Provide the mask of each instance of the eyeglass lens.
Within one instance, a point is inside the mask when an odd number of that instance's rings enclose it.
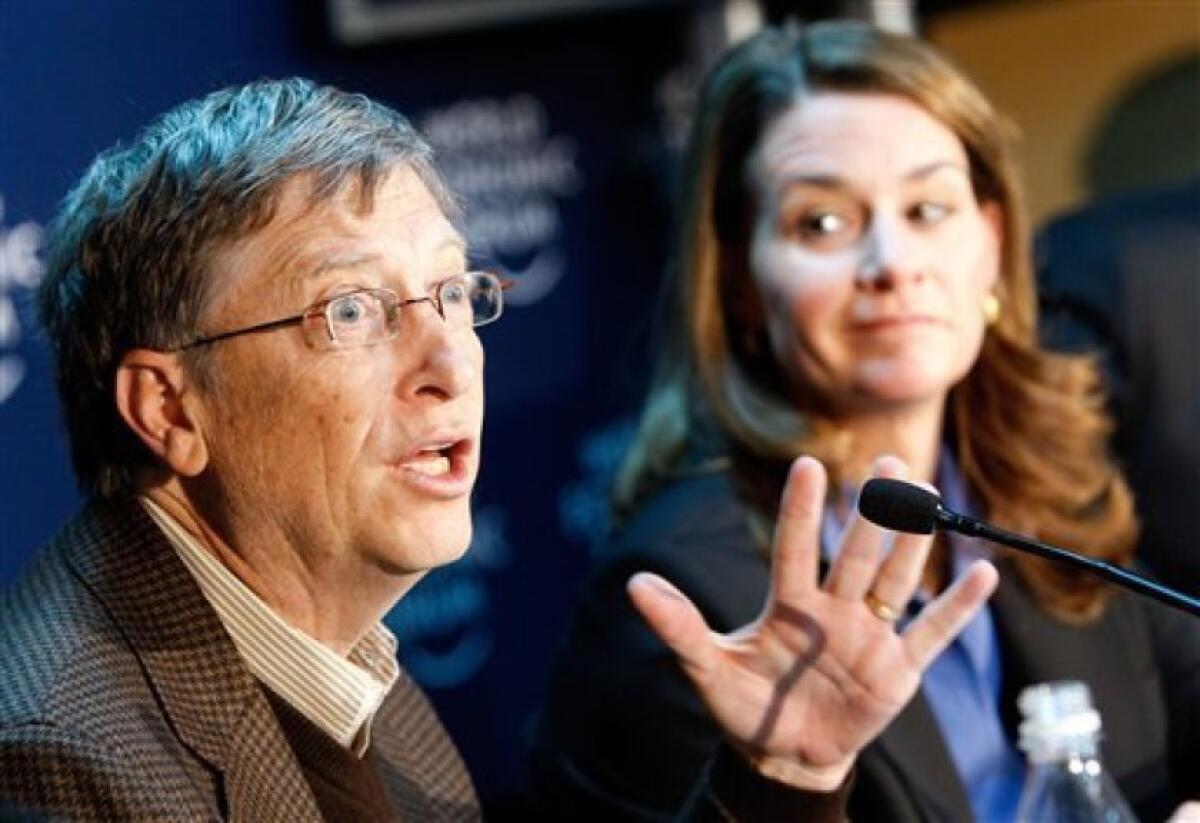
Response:
[[[362,290],[335,298],[326,305],[324,314],[330,339],[335,345],[345,347],[364,345],[393,337],[399,326],[400,303],[396,295],[388,290]],[[451,278],[439,284],[436,295],[431,301],[449,326],[456,328],[481,325],[495,320],[502,312],[502,286],[495,276],[486,272],[471,272],[460,276]]]

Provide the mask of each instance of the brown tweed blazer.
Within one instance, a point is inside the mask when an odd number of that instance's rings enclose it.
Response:
[[[0,599],[0,816],[105,820],[319,821],[319,809],[260,686],[247,670],[216,615],[161,532],[135,501],[91,505],[48,543],[15,586]],[[423,693],[403,674],[376,717],[370,754],[401,820],[478,820],[480,815],[474,790],[460,757]]]

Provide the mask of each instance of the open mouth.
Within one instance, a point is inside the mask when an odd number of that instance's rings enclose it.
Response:
[[[419,449],[395,464],[409,485],[427,493],[442,497],[453,497],[469,492],[473,482],[473,476],[471,456],[475,447],[471,439],[460,439],[433,443]]]
[[[453,443],[421,450],[403,464],[406,469],[430,477],[438,477],[443,476],[450,472],[452,465],[452,451],[464,440],[457,443]]]

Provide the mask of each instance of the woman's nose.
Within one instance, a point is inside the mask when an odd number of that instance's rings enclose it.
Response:
[[[911,228],[899,221],[878,220],[873,223],[863,245],[863,250],[855,280],[860,288],[880,291],[899,288],[908,283],[916,282],[924,277],[924,261]]]

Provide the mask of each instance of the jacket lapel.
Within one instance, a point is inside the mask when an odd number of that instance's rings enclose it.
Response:
[[[423,692],[403,672],[375,717],[372,747],[373,766],[383,782],[394,807],[403,820],[442,820],[465,821],[481,819],[479,806],[471,779],[457,750]]]
[[[106,606],[140,661],[173,729],[187,748],[223,776],[231,820],[321,820],[315,800],[260,688],[243,663],[217,616],[163,534],[136,500],[91,505],[69,528],[66,562]]]
[[[1116,775],[1144,772],[1166,746],[1166,721],[1161,698],[1162,684],[1146,617],[1128,592],[1116,592],[1097,621],[1084,625],[1074,625],[1055,619],[1039,606],[1010,563],[1001,562],[1001,584],[991,600],[1006,671],[1002,702],[1007,711],[1004,722],[1014,731],[1018,722],[1017,698],[1021,689],[1030,684],[1068,679],[1087,682],[1104,727],[1102,747],[1105,766]]]
[[[974,819],[970,803],[943,741],[937,721],[922,692],[918,691],[907,706],[864,753],[863,768],[870,769],[869,760],[875,757],[885,760],[907,785],[908,792],[917,798],[920,807],[936,810],[938,820],[961,821]]]

